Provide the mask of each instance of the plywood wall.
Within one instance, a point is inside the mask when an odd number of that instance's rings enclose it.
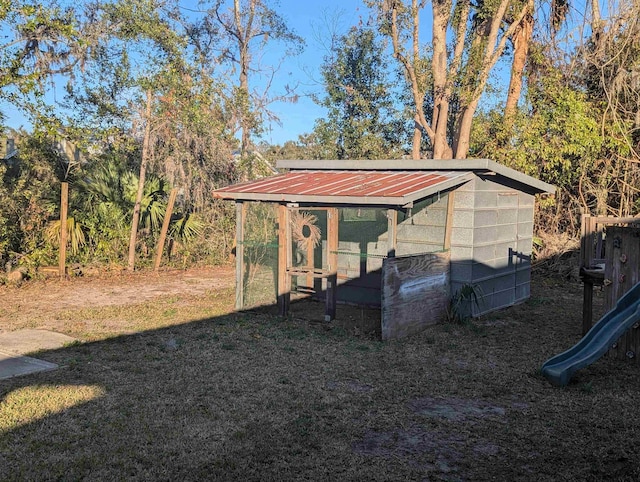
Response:
[[[402,338],[419,332],[428,326],[442,321],[446,315],[449,297],[449,253],[430,253],[414,256],[408,256],[385,259],[383,264],[382,313],[381,332],[383,340]]]

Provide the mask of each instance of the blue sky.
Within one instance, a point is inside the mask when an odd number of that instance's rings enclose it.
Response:
[[[280,119],[281,126],[274,122],[269,125],[263,137],[265,141],[276,144],[281,144],[288,140],[296,140],[300,134],[312,132],[315,119],[323,117],[326,113],[325,109],[315,104],[309,95],[313,93],[322,93],[323,89],[319,82],[320,77],[319,69],[323,59],[327,52],[326,42],[334,29],[339,33],[346,33],[351,26],[357,25],[361,17],[366,20],[367,10],[361,0],[328,0],[306,3],[299,0],[281,0],[275,9],[285,20],[288,26],[306,41],[306,48],[300,56],[286,58],[275,79],[273,90],[273,94],[284,91],[283,85],[298,84],[296,91],[300,96],[296,104],[279,102],[272,104],[271,109]],[[268,55],[275,62],[282,57],[282,50],[276,46]]]
[[[269,4],[283,17],[289,27],[306,42],[306,47],[300,56],[288,57],[284,55],[285,46],[271,42],[263,59],[264,64],[276,65],[283,61],[273,81],[271,95],[283,94],[285,85],[297,85],[296,93],[300,96],[297,103],[274,102],[269,108],[280,120],[280,124],[272,122],[267,125],[262,139],[270,143],[281,144],[288,140],[296,140],[300,134],[312,131],[316,119],[325,116],[325,110],[313,102],[309,95],[313,93],[322,93],[322,87],[319,83],[319,69],[328,48],[321,43],[328,38],[332,30],[345,34],[351,26],[356,25],[361,17],[366,18],[367,10],[360,0],[325,0],[309,3],[298,0],[275,0]],[[2,102],[0,109],[6,117],[6,124],[13,128],[30,128],[29,121],[19,112]],[[60,88],[55,87],[46,94],[49,101],[61,100],[64,91]],[[252,77],[256,84],[260,83],[260,78]]]

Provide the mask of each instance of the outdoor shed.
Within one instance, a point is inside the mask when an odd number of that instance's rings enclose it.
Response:
[[[478,302],[460,308],[475,316],[525,301],[530,295],[530,272],[535,194],[555,193],[553,186],[491,161],[484,160],[461,160],[280,161],[276,167],[289,171],[270,177],[234,185],[214,191],[214,198],[235,200],[237,217],[236,248],[237,275],[236,308],[241,309],[277,302],[281,314],[287,314],[292,293],[310,295],[326,301],[325,319],[333,320],[338,302],[381,307],[381,334],[383,339],[399,338],[416,332],[443,319],[452,296],[469,287],[479,296]]]

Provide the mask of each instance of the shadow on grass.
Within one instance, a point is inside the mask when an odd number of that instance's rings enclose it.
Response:
[[[39,353],[38,357],[62,365],[58,370],[0,382],[0,480],[94,479],[199,480],[505,480],[620,477],[637,476],[640,457],[634,435],[640,428],[640,418],[633,402],[640,387],[636,369],[606,361],[583,373],[565,391],[552,388],[537,372],[541,362],[574,339],[579,331],[580,291],[570,292],[551,286],[528,302],[470,326],[442,324],[406,341],[383,343],[366,336],[354,336],[342,327],[280,319],[263,310],[224,315]],[[552,306],[535,300],[553,300]]]
[[[380,343],[367,337],[353,338],[338,326],[331,328],[281,320],[262,311],[234,313],[204,320],[37,353],[39,358],[59,364],[59,370],[0,381],[0,480],[18,479],[141,478],[259,480],[280,477],[295,478],[305,463],[312,472],[328,462],[351,457],[336,447],[349,447],[354,428],[338,414],[345,397],[357,396],[356,392],[327,387],[327,381],[342,382],[341,377],[360,377],[359,369],[351,370],[344,357],[338,374],[331,352],[336,349],[356,355],[380,348]],[[360,407],[363,411],[367,402],[362,398]]]

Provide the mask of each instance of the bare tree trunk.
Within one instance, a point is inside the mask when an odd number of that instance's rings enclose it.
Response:
[[[523,19],[514,33],[513,38],[514,49],[510,80],[504,113],[505,118],[509,123],[515,113],[522,88],[522,82],[523,74],[527,58],[534,25],[534,20],[532,14],[527,14]]]
[[[415,124],[412,145],[412,160],[419,160],[421,157],[421,148],[420,150],[421,145],[422,131],[419,120],[417,114],[415,117]]]
[[[456,123],[457,127],[454,140],[454,152],[453,152],[455,159],[465,159],[467,158],[470,145],[470,138],[473,119],[479,100],[477,99],[461,110],[460,115]]]
[[[405,77],[411,89],[415,108],[415,117],[416,127],[414,131],[412,149],[412,156],[415,161],[421,158],[420,151],[422,134],[426,133],[429,137],[432,143],[434,142],[434,132],[426,118],[423,107],[424,97],[424,89],[422,85],[424,82],[424,74],[416,72],[415,66],[420,59],[419,42],[419,8],[417,0],[412,0],[412,16],[413,20],[412,31],[412,38],[411,61],[401,44],[400,39],[398,15],[398,4],[393,1],[389,1],[387,13],[391,13],[391,37],[393,48],[393,56],[403,66]]]
[[[440,3],[432,1],[433,15],[432,44],[433,46],[432,65],[434,110],[432,122],[432,127],[435,133],[433,141],[433,159],[442,159],[448,157],[446,152],[450,150],[447,141],[447,121],[449,114],[448,70],[447,45],[447,28],[450,16],[450,5],[446,2]]]
[[[140,168],[139,175],[138,187],[134,206],[132,223],[130,237],[128,259],[128,270],[132,272],[135,268],[135,250],[137,238],[137,234],[140,217],[141,203],[144,191],[144,186],[146,174],[146,169],[149,157],[150,143],[152,93],[148,89],[147,96],[145,114],[145,122],[146,120],[143,142]]]
[[[592,35],[594,42],[598,43],[597,42],[602,31],[603,24],[602,23],[599,4],[599,0],[591,0],[591,5],[592,15],[591,19]]]
[[[243,26],[241,21],[240,0],[234,0],[234,14],[239,53],[239,86],[242,97],[242,102],[240,116],[240,126],[242,131],[241,138],[241,156],[244,157],[249,148],[251,132],[248,112],[249,106],[249,92],[248,75],[250,59],[248,48],[253,26],[253,19],[255,14],[256,4],[256,0],[249,1],[249,15],[247,25]]]

